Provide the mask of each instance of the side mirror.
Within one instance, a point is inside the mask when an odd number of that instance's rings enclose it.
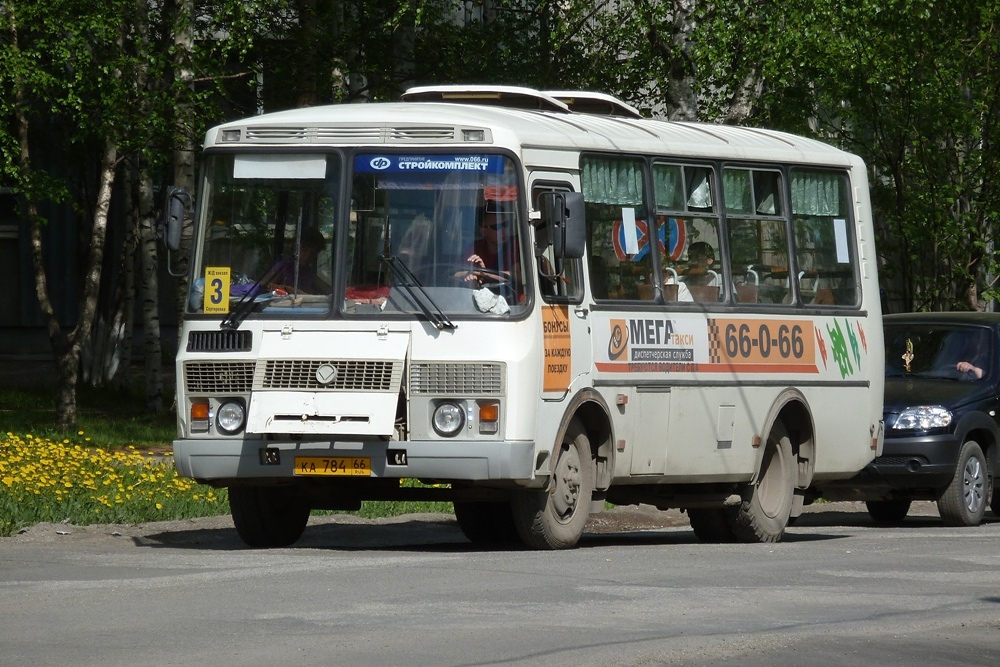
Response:
[[[169,250],[175,252],[179,250],[181,245],[182,231],[184,218],[191,200],[189,193],[181,188],[172,188],[168,191],[163,224],[163,239],[166,246]]]
[[[545,192],[539,196],[539,207],[541,211],[541,229],[544,233],[543,238],[546,244],[552,245],[555,256],[570,259],[582,258],[585,252],[586,230],[583,194],[576,192]]]

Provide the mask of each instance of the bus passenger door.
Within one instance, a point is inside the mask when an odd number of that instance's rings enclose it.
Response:
[[[536,277],[541,305],[544,357],[543,362],[542,399],[560,401],[580,385],[580,379],[590,375],[592,359],[590,336],[590,310],[583,301],[583,268],[581,259],[562,259],[555,257],[550,245],[538,259]],[[541,193],[555,191],[570,192],[574,189],[563,174],[546,174],[535,172],[531,177],[532,207],[538,211],[538,198]]]

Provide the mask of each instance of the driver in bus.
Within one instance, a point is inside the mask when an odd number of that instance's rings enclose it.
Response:
[[[519,278],[520,272],[520,262],[515,241],[516,207],[516,192],[503,191],[499,188],[487,188],[485,204],[482,211],[477,237],[473,244],[466,250],[466,260],[473,268],[464,279],[485,285],[505,283],[520,294]],[[481,267],[484,271],[477,271],[474,267]]]

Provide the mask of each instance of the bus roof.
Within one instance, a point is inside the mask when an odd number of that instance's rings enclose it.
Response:
[[[773,130],[700,123],[647,119],[615,114],[614,98],[593,93],[579,93],[580,99],[604,100],[609,111],[594,113],[574,111],[561,100],[572,100],[572,90],[547,93],[520,88],[502,87],[528,97],[535,91],[540,101],[527,101],[523,109],[509,96],[495,105],[483,99],[440,101],[442,96],[419,89],[411,97],[414,101],[330,105],[282,111],[233,121],[208,130],[204,146],[342,146],[447,147],[467,149],[487,146],[508,148],[517,152],[528,149],[619,152],[697,158],[704,157],[828,164],[847,166],[855,162],[852,155],[817,140]]]

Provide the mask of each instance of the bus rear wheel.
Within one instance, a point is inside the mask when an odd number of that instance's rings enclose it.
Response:
[[[454,511],[459,528],[469,541],[478,545],[496,545],[512,543],[518,541],[518,534],[513,518],[510,503],[501,501],[454,501]]]
[[[256,548],[272,548],[289,546],[298,540],[304,531],[310,514],[310,507],[297,489],[289,487],[245,486],[229,487],[229,502],[234,525],[239,536],[248,546]]]
[[[736,540],[725,509],[717,508],[693,508],[687,510],[690,525],[696,536],[702,543],[728,543]]]
[[[780,541],[788,522],[793,502],[797,466],[790,439],[783,424],[778,420],[772,427],[765,444],[760,470],[754,482],[746,486],[741,493],[742,501],[739,506],[730,510],[730,524],[737,541],[751,543],[771,543]]]
[[[549,550],[569,548],[576,546],[588,521],[594,485],[594,472],[589,439],[581,425],[575,421],[570,423],[556,456],[548,484],[544,490],[524,490],[514,493],[511,505],[514,523],[522,541],[531,548]]]

